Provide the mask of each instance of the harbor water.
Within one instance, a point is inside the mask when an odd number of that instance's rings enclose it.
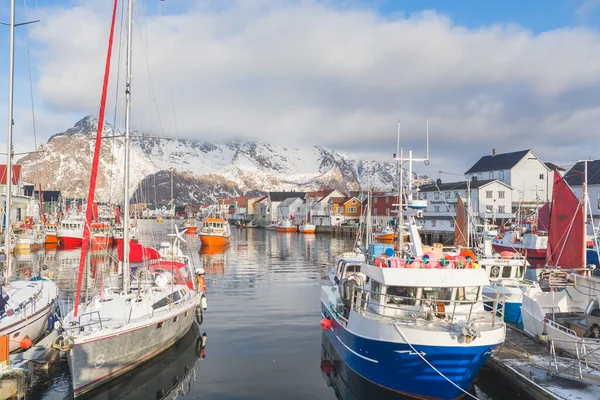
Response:
[[[202,266],[206,272],[208,306],[201,325],[195,327],[177,344],[151,361],[84,397],[96,399],[160,399],[164,398],[243,399],[396,399],[405,398],[365,381],[344,365],[320,329],[320,287],[335,256],[352,248],[352,241],[327,235],[306,235],[254,229],[234,229],[228,248],[213,249],[201,247],[197,235],[189,235],[182,248],[193,260],[195,266]],[[25,277],[40,271],[56,280],[61,289],[61,309],[69,309],[76,286],[79,250],[52,249],[15,257],[17,275]],[[37,374],[26,399],[61,399],[73,397],[66,360],[62,359],[45,372]],[[479,399],[505,399],[520,396],[508,384],[484,368],[470,394]],[[138,236],[143,244],[156,246],[167,238],[170,227],[170,220],[158,225],[155,220],[142,220]],[[114,268],[114,258],[108,254],[91,254],[89,263],[91,270],[84,280],[84,287],[91,290],[101,269]]]

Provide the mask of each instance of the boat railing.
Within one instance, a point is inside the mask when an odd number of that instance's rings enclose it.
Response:
[[[493,327],[503,325],[505,298],[503,294],[495,290],[482,294],[477,300],[449,300],[392,295],[375,292],[358,287],[353,287],[350,308],[361,315],[375,315],[382,320],[397,320],[408,319],[415,321],[419,319],[429,321],[437,320],[453,324],[459,322],[469,324],[473,322],[480,324],[489,324]],[[383,298],[386,304],[378,303],[374,304],[373,295]],[[372,308],[377,308],[379,312],[374,312]]]
[[[577,340],[569,339],[550,339],[550,346],[549,373],[552,375],[559,375],[574,369],[580,379],[584,379],[583,372],[596,371],[600,368],[600,342],[598,339],[586,338],[581,338]],[[571,357],[557,356],[557,349],[565,349],[565,347],[570,348]],[[575,375],[575,372],[570,375]]]
[[[79,332],[80,331],[85,330],[81,328],[97,325],[99,325],[101,330],[103,329],[102,319],[99,311],[93,311],[80,314],[77,319],[77,323],[71,322],[65,329],[73,329]],[[88,316],[89,322],[85,323],[81,323],[82,318]],[[97,320],[93,318],[94,314],[98,315],[97,316]]]

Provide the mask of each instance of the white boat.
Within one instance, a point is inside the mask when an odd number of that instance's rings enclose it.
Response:
[[[69,217],[64,219],[59,222],[56,233],[60,244],[63,247],[78,247],[82,245],[84,225],[84,221],[80,215],[75,217]]]
[[[600,278],[592,276],[590,269],[577,269],[578,265],[582,266],[586,264],[586,241],[584,231],[588,198],[587,185],[583,185],[585,189],[579,202],[564,180],[555,172],[550,228],[549,250],[558,249],[557,253],[551,253],[549,258],[558,268],[543,269],[539,277],[539,287],[531,288],[525,292],[521,309],[524,330],[533,336],[549,340],[552,351],[561,350],[576,358],[600,367],[596,352],[588,359],[587,355],[600,348],[600,307],[598,302],[600,294]],[[584,182],[587,182],[587,165],[584,160],[585,167]],[[557,236],[552,235],[555,228],[559,231]]]
[[[523,255],[535,259],[545,260],[547,250],[548,238],[547,232],[539,232],[528,230],[514,229],[505,232],[501,235],[498,235],[492,239],[492,243],[495,250],[500,253],[506,251],[518,252]]]
[[[292,220],[288,219],[283,219],[285,220],[280,221],[276,228],[277,232],[296,232],[298,231],[298,227]]]
[[[403,394],[423,398],[458,398],[466,393],[493,350],[505,340],[505,324],[502,317],[503,303],[499,292],[490,298],[483,295],[483,287],[490,284],[486,271],[480,268],[461,269],[433,267],[428,263],[422,248],[415,216],[419,210],[408,208],[410,242],[399,246],[401,251],[376,265],[362,262],[357,270],[357,262],[339,259],[332,285],[325,285],[321,287],[322,328],[345,363],[360,376],[378,385]],[[412,196],[412,180],[408,180],[409,204]],[[370,249],[383,248],[386,244],[374,244]],[[484,305],[488,302],[492,302],[492,309],[488,311]],[[399,220],[403,220],[402,206],[400,205]],[[406,162],[419,161],[411,156]],[[400,150],[399,162],[405,161]],[[382,259],[375,253],[375,260]]]
[[[74,309],[65,317],[63,325],[65,332],[58,340],[67,355],[74,395],[79,396],[133,369],[172,346],[190,330],[200,306],[202,288],[198,287],[189,266],[172,260],[154,260],[148,265],[138,266],[131,279],[130,260],[135,256],[130,250],[129,225],[129,186],[131,75],[131,56],[133,0],[128,1],[127,80],[126,84],[125,141],[124,227],[122,261],[122,287],[105,287],[86,304],[79,305],[82,274],[81,264]],[[97,142],[94,155],[97,160],[104,121],[100,118],[98,125]],[[85,255],[90,231],[85,229],[81,254]],[[88,205],[93,204],[95,187],[90,185]],[[92,167],[92,183],[99,168],[96,162]],[[110,57],[107,61],[104,88],[108,80]],[[89,208],[86,214],[86,225],[91,222],[92,214]],[[136,246],[134,251],[141,252],[142,259],[146,254],[145,250]],[[113,29],[117,9],[115,4],[113,11]],[[149,252],[159,258],[159,253],[154,250]],[[105,105],[105,101],[101,106],[101,116]]]
[[[54,282],[46,278],[35,277],[30,280],[10,280],[12,276],[12,260],[10,256],[5,259],[4,281],[0,290],[0,336],[9,335],[9,352],[28,348],[38,340],[49,327],[49,322],[55,310],[58,298],[58,288]],[[9,98],[8,137],[7,148],[12,149],[13,110],[14,52],[15,6],[15,0],[11,0],[10,16],[10,49]],[[11,210],[12,197],[13,173],[12,152],[10,150],[7,156],[7,174],[6,203],[5,210]],[[4,248],[11,248],[13,225],[11,221],[13,212],[5,212]]]
[[[38,223],[25,223],[14,223],[12,227],[15,238],[15,250],[20,251],[29,251],[41,249],[44,245],[46,240],[46,234],[43,225]]]

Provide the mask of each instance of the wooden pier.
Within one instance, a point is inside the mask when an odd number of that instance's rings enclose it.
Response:
[[[511,327],[507,327],[506,338],[504,345],[490,357],[486,365],[499,374],[512,384],[527,394],[537,399],[560,399],[579,400],[596,399],[600,398],[600,379],[585,374],[582,379],[576,371],[577,360],[562,357],[556,358],[552,357],[548,347],[521,330]]]

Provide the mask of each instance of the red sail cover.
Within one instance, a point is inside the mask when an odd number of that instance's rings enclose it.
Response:
[[[467,227],[468,222],[466,210],[463,202],[461,197],[459,195],[456,207],[456,219],[454,235],[454,245],[457,246],[467,247],[468,243],[467,237],[468,225]]]
[[[538,210],[537,229],[539,231],[548,231],[549,227],[550,219],[550,203],[546,203]]]
[[[584,267],[584,211],[581,203],[574,194],[568,185],[555,170],[554,173],[554,182],[551,206],[548,243],[547,252],[547,265],[565,268],[577,268]]]
[[[129,262],[141,262],[151,260],[160,259],[160,255],[158,251],[152,248],[144,248],[141,244],[130,241]],[[119,261],[123,261],[123,242],[118,247],[118,257]]]

